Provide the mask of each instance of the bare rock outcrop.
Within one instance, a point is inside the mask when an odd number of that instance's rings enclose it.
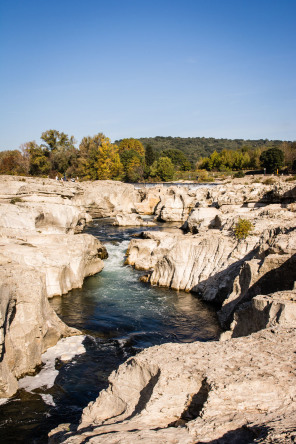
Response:
[[[225,326],[238,306],[242,306],[234,315],[234,320],[230,327],[230,331],[225,333],[223,337],[239,336],[247,332],[251,333],[258,330],[260,325],[264,328],[277,322],[282,322],[286,317],[280,313],[284,312],[293,312],[293,308],[295,302],[292,296],[285,300],[284,294],[289,294],[295,288],[296,276],[296,241],[295,230],[291,230],[286,234],[280,234],[269,239],[266,243],[262,244],[258,252],[257,257],[244,263],[234,281],[232,291],[224,301],[218,314],[221,324]],[[246,314],[248,313],[248,322],[242,322],[243,319],[241,309]],[[289,319],[293,320],[293,315],[287,315]],[[254,316],[249,315],[252,312]],[[277,313],[276,317],[273,313]]]
[[[93,217],[113,217],[119,213],[130,213],[135,211],[135,203],[139,201],[140,199],[138,192],[133,185],[120,182],[113,181],[105,181],[85,182],[81,184],[83,192],[82,194],[75,196],[74,203],[81,206]]]
[[[18,202],[14,204],[5,203],[0,205],[0,229],[1,233],[11,236],[17,236],[20,231],[30,234],[37,233],[49,234],[60,233],[77,233],[82,231],[86,223],[90,221],[91,217],[86,213],[82,211],[77,207],[72,205],[47,203],[45,204],[39,204],[28,202]]]
[[[172,186],[162,191],[162,193],[155,191],[155,195],[159,200],[154,212],[157,216],[159,220],[185,222],[187,218],[196,207],[201,208],[213,207],[221,210],[224,212],[230,212],[235,208],[239,208],[243,207],[248,208],[259,207],[274,204],[281,204],[288,205],[296,200],[296,189],[295,184],[277,180],[274,184],[268,185],[261,183],[246,184],[236,183],[203,186],[199,188],[190,190],[185,187],[180,187]],[[152,201],[153,191],[151,190],[149,196],[150,201]],[[149,201],[144,199],[142,205]]]
[[[292,291],[285,291],[277,292],[267,295],[258,295],[252,298],[250,302],[243,303],[234,313],[234,319],[228,331],[222,333],[220,340],[224,340],[242,336],[246,336],[254,332],[277,325],[292,326],[296,326],[296,290]]]
[[[183,231],[188,231],[194,234],[198,233],[201,229],[217,228],[221,228],[221,222],[222,216],[220,211],[214,207],[197,207],[192,210],[189,215],[182,227]]]
[[[1,256],[0,279],[0,397],[8,397],[14,394],[18,388],[17,379],[26,373],[34,371],[35,367],[41,363],[41,354],[49,347],[53,345],[62,337],[77,334],[77,330],[67,327],[58,317],[49,304],[47,297],[45,275],[37,270],[24,265],[20,265]]]
[[[144,220],[140,215],[133,213],[129,214],[117,214],[113,223],[114,226],[144,226],[149,227],[157,225],[152,221],[150,220]]]
[[[125,443],[129,442],[158,443],[182,443],[213,442],[218,439],[233,438],[229,442],[250,442],[255,438],[262,443],[276,431],[286,437],[292,435],[296,412],[295,361],[295,329],[280,327],[259,332],[247,337],[221,342],[182,344],[168,344],[148,349],[125,362],[109,378],[109,387],[101,392],[98,398],[85,409],[78,429],[71,432],[65,430],[62,426],[51,432],[50,444],[64,442],[74,444],[86,442],[93,443]],[[274,424],[272,432],[270,424]]]
[[[57,182],[49,179],[23,178],[1,176],[0,181],[0,282],[0,398],[10,396],[17,390],[17,379],[27,372],[31,372],[41,361],[41,354],[49,347],[56,344],[60,337],[80,333],[76,330],[68,328],[56,315],[49,305],[48,297],[64,294],[73,288],[81,287],[85,277],[101,271],[103,267],[103,259],[108,256],[105,247],[93,236],[86,234],[72,234],[81,232],[86,222],[91,219],[80,202],[83,195],[83,188],[78,184]]]
[[[81,288],[84,278],[99,272],[103,269],[104,264],[102,259],[108,256],[105,248],[97,239],[92,236],[87,234],[71,235],[35,235],[23,236],[20,234],[17,239],[13,239],[6,237],[0,237],[1,253],[2,259],[24,266],[29,267],[37,272],[41,271],[45,276],[47,298],[48,297],[65,294],[73,288]]]
[[[206,198],[209,191],[205,188],[201,188],[194,190],[189,191],[187,187],[181,187],[173,186],[166,189],[165,194],[160,196],[160,200],[155,209],[155,213],[158,219],[159,220],[169,222],[182,222],[186,220],[191,211],[196,205],[197,202],[202,203]]]
[[[178,290],[193,291],[200,293],[205,300],[219,302],[225,291],[230,289],[234,279],[247,255],[253,255],[260,240],[257,236],[251,236],[243,242],[239,242],[227,233],[222,233],[218,230],[212,230],[200,235],[185,235],[179,234],[171,235],[162,232],[158,233],[148,232],[144,234],[145,239],[133,239],[130,243],[127,255],[127,263],[138,269],[152,270],[150,281],[151,285],[167,286]]]
[[[119,213],[129,213],[135,211],[135,203],[140,202],[140,195],[133,185],[114,181],[72,182],[66,182],[49,179],[9,176],[0,176],[0,203],[23,203],[28,206],[40,208],[49,205],[63,205],[63,211],[67,211],[68,206],[75,208],[81,212],[87,213],[92,217],[112,217]]]
[[[135,203],[135,208],[137,213],[141,214],[150,215],[154,214],[155,209],[163,196],[164,196],[166,192],[164,186],[154,187],[148,188],[142,187],[138,189],[139,201]]]

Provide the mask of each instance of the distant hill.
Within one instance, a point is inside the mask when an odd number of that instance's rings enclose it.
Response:
[[[238,150],[245,146],[252,148],[262,147],[266,148],[275,147],[279,147],[283,141],[279,140],[273,140],[261,139],[257,140],[231,139],[222,139],[198,137],[193,138],[191,137],[186,138],[178,137],[166,137],[158,136],[151,138],[139,138],[145,147],[149,144],[157,151],[162,151],[168,149],[178,149],[184,152],[189,160],[194,164],[201,157],[207,157],[216,150],[218,152],[222,151],[223,149]]]

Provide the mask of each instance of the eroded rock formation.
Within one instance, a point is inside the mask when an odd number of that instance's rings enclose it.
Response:
[[[26,373],[34,370],[37,365],[41,364],[41,354],[49,347],[55,344],[60,337],[77,334],[77,330],[67,327],[57,316],[49,304],[46,294],[46,288],[45,275],[37,270],[24,265],[20,265],[1,256],[0,273],[0,387],[0,397],[8,397],[14,394],[18,388],[17,379]]]
[[[134,213],[153,214],[160,220],[183,224],[183,231],[166,233],[151,232],[131,241],[127,261],[136,268],[148,271],[150,283],[196,292],[206,300],[217,304],[219,318],[223,326],[230,329],[222,334],[221,341],[187,344],[168,344],[148,349],[125,362],[109,378],[109,387],[100,393],[99,398],[85,409],[79,427],[66,424],[51,432],[50,443],[166,443],[245,442],[280,443],[291,442],[295,437],[295,331],[296,323],[295,300],[295,206],[296,186],[279,180],[273,185],[232,183],[214,187],[191,190],[176,187],[137,191],[132,186],[111,182],[76,184],[58,183],[48,180],[25,180],[8,178],[5,186],[0,187],[1,208],[8,208],[14,223],[9,223],[2,209],[2,266],[0,338],[2,375],[2,396],[7,396],[15,391],[16,378],[33,368],[40,360],[40,353],[62,336],[75,333],[60,322],[48,305],[47,295],[65,293],[71,286],[80,285],[85,274],[97,272],[105,253],[104,248],[85,235],[70,234],[79,231],[89,216],[119,216],[128,213],[128,219],[135,218]],[[250,219],[254,228],[245,240],[234,239],[233,228],[240,217]],[[39,283],[33,296],[35,312],[26,300],[33,279]],[[56,260],[52,248],[59,243],[65,259]],[[21,273],[27,285],[21,287],[12,270]],[[20,350],[26,346],[30,352],[16,364]],[[37,271],[36,263],[41,261],[44,269]],[[24,328],[23,319],[31,319]],[[46,212],[49,203],[55,207]],[[7,347],[16,354],[7,354]],[[19,226],[22,216],[26,222]]]
[[[212,442],[216,439],[233,435],[236,441],[229,440],[224,442],[251,442],[255,438],[260,442],[275,442],[268,440],[268,434],[273,436],[272,423],[274,428],[282,428],[283,435],[292,437],[296,410],[295,359],[295,329],[277,327],[277,330],[265,330],[247,337],[224,342],[182,344],[168,344],[148,349],[124,363],[109,378],[109,388],[101,392],[99,397],[85,409],[78,429],[70,433],[63,425],[51,433],[50,443],[128,443],[195,443]]]
[[[41,363],[41,354],[49,347],[55,344],[60,337],[80,333],[76,330],[69,328],[58,318],[48,302],[48,297],[64,294],[73,288],[81,287],[85,277],[101,271],[103,267],[103,259],[108,256],[105,248],[95,237],[85,234],[72,234],[81,232],[85,223],[91,219],[79,201],[83,193],[80,185],[59,183],[46,179],[4,177],[0,179],[0,277],[0,397],[10,397],[17,389],[17,379],[25,373],[33,371],[36,366]]]

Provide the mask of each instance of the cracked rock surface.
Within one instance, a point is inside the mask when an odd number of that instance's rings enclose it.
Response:
[[[275,329],[269,329],[244,337],[221,342],[182,344],[167,344],[145,350],[135,357],[131,358],[110,375],[108,389],[102,391],[96,401],[85,408],[78,430],[65,431],[62,426],[51,432],[50,443],[119,443],[138,442],[189,443],[210,442],[232,433],[237,437],[251,436],[265,439],[269,434],[273,435],[272,427],[285,433],[292,435],[296,417],[296,387],[295,383],[296,339],[295,329],[279,327]]]

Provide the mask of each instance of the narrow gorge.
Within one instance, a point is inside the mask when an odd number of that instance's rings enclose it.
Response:
[[[75,416],[65,408],[62,422],[49,433],[49,443],[206,443],[239,442],[286,443],[296,438],[295,337],[296,315],[296,183],[277,176],[270,185],[251,177],[221,184],[197,186],[181,185],[143,187],[109,181],[65,183],[52,180],[2,176],[0,180],[1,309],[0,316],[0,396],[4,413],[13,396],[29,383],[25,375],[32,375],[40,365],[43,370],[48,364],[44,352],[50,353],[51,347],[64,343],[55,356],[57,370],[61,367],[61,378],[71,371],[71,362],[84,355],[76,370],[72,396],[79,390],[79,379],[89,368],[88,382],[83,413]],[[234,237],[234,228],[240,219],[251,221],[252,230],[246,238]],[[46,392],[47,399],[54,403],[56,393]],[[88,350],[93,350],[91,365],[87,362]],[[99,318],[99,332],[93,327]],[[102,367],[91,367],[97,361]]]

